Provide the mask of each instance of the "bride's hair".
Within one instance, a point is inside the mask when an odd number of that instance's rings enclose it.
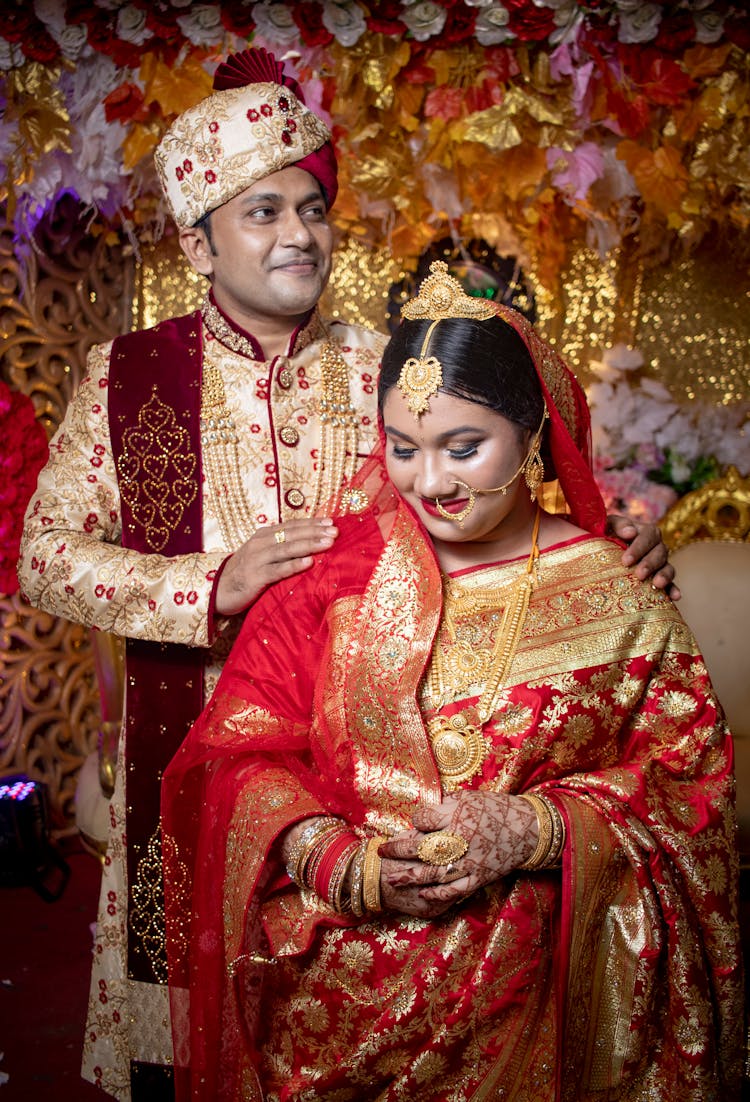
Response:
[[[541,388],[534,365],[525,343],[512,327],[500,318],[484,320],[451,318],[439,321],[431,334],[426,353],[440,360],[443,378],[440,392],[488,407],[523,428],[536,430],[541,422],[544,404]],[[389,341],[383,353],[378,386],[378,405],[381,413],[386,394],[397,383],[406,359],[420,356],[424,339],[431,322],[427,320],[403,320]]]

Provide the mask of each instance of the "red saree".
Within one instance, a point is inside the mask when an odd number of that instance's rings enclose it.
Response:
[[[671,602],[620,567],[620,549],[600,538],[577,538],[541,553],[539,576],[516,659],[486,734],[493,749],[471,785],[515,793],[540,790],[556,802],[566,821],[568,837],[563,871],[514,873],[433,921],[383,914],[369,921],[342,917],[290,883],[277,854],[277,839],[294,822],[320,812],[344,817],[360,836],[392,835],[408,826],[415,806],[440,802],[442,791],[420,708],[420,688],[433,645],[441,646],[441,578],[431,547],[409,511],[384,488],[373,508],[339,520],[340,538],[311,570],[266,592],[251,610],[212,700],[165,774],[162,799],[169,950],[176,1060],[191,1067],[183,1097],[198,1100],[503,1100],[507,1102],[679,1099],[684,1102],[739,1099],[742,1050],[741,967],[737,918],[731,742],[694,641]],[[480,581],[502,588],[526,564],[515,562],[482,568]],[[475,623],[479,646],[493,623]],[[477,699],[468,691],[446,714]]]

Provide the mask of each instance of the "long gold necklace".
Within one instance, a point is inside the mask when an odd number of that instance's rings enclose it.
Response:
[[[525,571],[509,589],[503,617],[495,638],[484,688],[477,704],[451,716],[437,715],[428,721],[427,730],[445,791],[451,791],[480,772],[490,748],[481,730],[495,711],[498,694],[512,664],[519,644],[536,578],[536,570],[539,553],[538,538],[542,510],[537,508],[532,535],[532,545]],[[497,604],[497,592],[489,595],[490,604],[475,592],[455,590],[450,601],[445,601],[444,622],[453,646],[457,642],[453,621],[457,615],[474,613]],[[438,709],[447,704],[443,660],[440,646],[436,642],[428,677],[433,708]]]
[[[350,481],[358,463],[358,416],[350,398],[348,368],[339,346],[325,328],[326,340],[319,351],[321,379],[317,397],[320,426],[319,459],[307,511],[312,514],[324,507],[330,512],[336,509],[344,486]],[[201,418],[204,469],[210,485],[215,488],[226,487],[225,493],[215,492],[217,511],[225,545],[233,550],[250,537],[256,527],[250,502],[246,498],[242,482],[238,432],[227,402],[223,379],[218,361],[214,362],[207,349],[204,360]],[[231,326],[207,296],[202,307],[203,322],[220,343],[250,360],[255,360],[257,354],[251,342]]]

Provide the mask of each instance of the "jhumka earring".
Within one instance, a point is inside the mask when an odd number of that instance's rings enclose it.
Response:
[[[524,477],[533,503],[537,500],[540,487],[544,477],[544,466],[540,452],[541,434],[540,430],[533,443],[530,452],[523,469]]]
[[[450,318],[471,318],[484,321],[497,315],[497,311],[494,305],[485,300],[467,295],[458,280],[449,275],[448,265],[442,261],[433,261],[430,266],[430,274],[421,285],[417,297],[403,305],[401,312],[402,317],[411,320],[428,320],[432,322],[423,341],[419,357],[411,357],[404,362],[397,384],[404,396],[411,412],[418,418],[429,407],[429,399],[436,394],[443,382],[442,366],[438,358],[427,354],[430,338],[438,322]]]

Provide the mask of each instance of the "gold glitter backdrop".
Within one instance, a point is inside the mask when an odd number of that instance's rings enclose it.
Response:
[[[735,256],[704,245],[695,255],[647,270],[624,250],[606,262],[588,250],[578,251],[561,282],[560,298],[536,286],[539,331],[555,343],[585,385],[590,379],[589,361],[600,359],[603,350],[620,341],[638,348],[644,357],[646,375],[659,379],[677,399],[702,399],[723,404],[750,397],[750,275],[744,246]],[[331,280],[322,305],[327,314],[386,331],[386,311],[391,284],[402,279],[406,271],[385,247],[375,248],[349,237],[337,247]],[[144,254],[137,272],[132,321],[134,328],[155,324],[158,320],[198,307],[208,284],[191,270],[174,238],[167,238]]]

